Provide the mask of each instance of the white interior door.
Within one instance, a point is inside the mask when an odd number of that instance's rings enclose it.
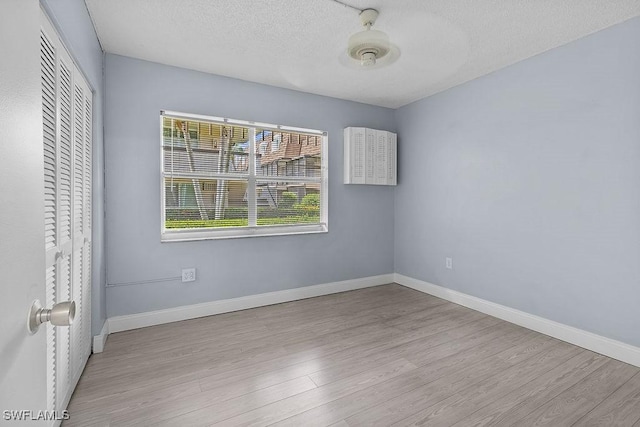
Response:
[[[92,92],[61,42],[53,27],[41,10],[38,0],[3,0],[0,16],[0,125],[0,207],[0,423],[13,421],[20,425],[50,425],[59,423],[72,392],[88,358],[90,349],[90,318],[91,210]],[[71,327],[55,327],[47,323],[31,336],[27,329],[27,312],[36,298],[49,308],[57,303],[74,299],[77,305],[76,318]]]
[[[35,336],[28,333],[26,325],[27,314],[33,300],[45,301],[44,269],[45,263],[44,253],[43,200],[42,97],[39,48],[40,6],[37,0],[3,0],[0,16],[0,115],[0,207],[0,424],[9,423],[5,411],[34,411],[46,410],[46,333],[41,329]],[[15,421],[16,425],[47,425],[41,421]]]
[[[90,325],[91,203],[92,93],[85,79],[73,61],[47,17],[42,12],[40,38],[41,56],[44,168],[45,270],[46,306],[50,307],[57,303],[72,300],[76,302],[76,318],[70,327],[61,328],[46,324],[47,346],[47,409],[59,411],[65,409],[90,353]]]

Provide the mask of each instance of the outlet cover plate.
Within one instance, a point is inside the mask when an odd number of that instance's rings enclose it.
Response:
[[[182,269],[182,282],[192,282],[196,280],[196,269],[194,268],[188,268],[186,269]]]

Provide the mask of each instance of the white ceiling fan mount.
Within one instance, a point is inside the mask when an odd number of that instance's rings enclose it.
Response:
[[[387,34],[381,31],[372,29],[379,15],[378,11],[374,9],[364,9],[360,14],[360,20],[365,29],[351,36],[348,41],[347,56],[346,61],[342,61],[347,65],[355,68],[370,69],[379,68],[390,64],[398,58],[400,50],[391,43]]]

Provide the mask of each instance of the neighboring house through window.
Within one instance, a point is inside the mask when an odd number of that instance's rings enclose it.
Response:
[[[162,173],[163,198],[162,215],[162,240],[166,241],[327,232],[327,134],[322,131],[171,112],[161,112]]]

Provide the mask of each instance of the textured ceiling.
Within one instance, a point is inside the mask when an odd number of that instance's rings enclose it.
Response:
[[[357,11],[330,0],[85,0],[103,48],[107,52],[296,90],[394,108],[433,94],[636,16],[640,15],[640,0],[343,0],[356,8],[375,8],[381,13],[374,28],[386,32],[402,52],[398,61],[388,67],[372,70],[352,69],[341,64],[340,57],[345,51],[348,37],[361,29]]]

